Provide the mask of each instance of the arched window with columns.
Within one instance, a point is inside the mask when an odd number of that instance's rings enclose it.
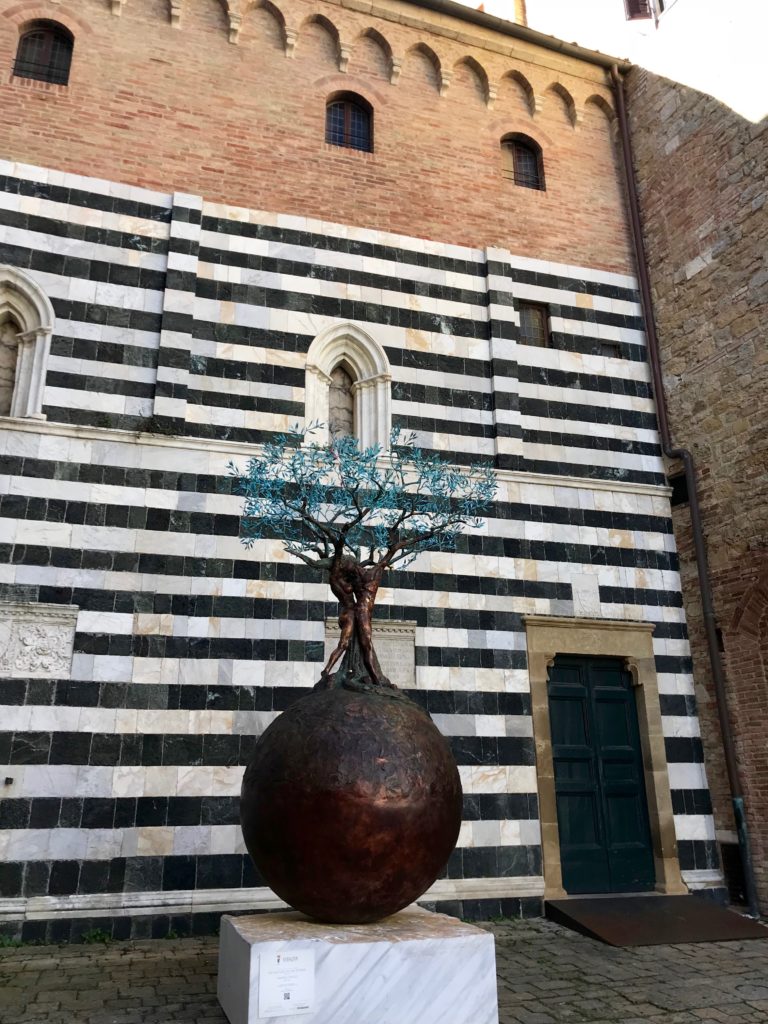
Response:
[[[44,419],[45,415],[42,410],[46,371],[54,322],[54,312],[50,301],[38,284],[24,271],[8,265],[0,265],[0,415]]]
[[[331,435],[340,436],[351,434],[357,437],[362,448],[377,444],[386,450],[389,446],[391,423],[391,374],[389,362],[382,346],[360,327],[348,323],[335,325],[320,333],[311,344],[307,354],[305,393],[305,414],[307,423],[318,421],[323,425],[323,441]]]

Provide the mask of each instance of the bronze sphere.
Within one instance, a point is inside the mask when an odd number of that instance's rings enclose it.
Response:
[[[278,717],[261,735],[244,776],[241,797],[241,822],[246,845],[256,866],[275,893],[295,909],[324,922],[355,924],[372,922],[392,914],[414,901],[430,886],[445,865],[457,839],[461,820],[462,794],[458,770],[448,744],[425,712],[397,691],[350,692],[344,689],[313,690]]]

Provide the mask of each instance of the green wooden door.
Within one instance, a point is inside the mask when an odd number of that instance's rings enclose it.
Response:
[[[548,691],[563,883],[567,893],[592,893],[642,891],[654,888],[655,876],[635,700],[630,676],[618,659],[557,656],[549,677]]]

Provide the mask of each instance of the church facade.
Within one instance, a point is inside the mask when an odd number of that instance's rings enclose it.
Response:
[[[299,422],[339,417],[365,443],[387,446],[392,428],[461,466],[494,465],[499,491],[483,530],[463,537],[455,553],[428,553],[390,579],[377,604],[381,659],[402,687],[428,710],[455,750],[465,795],[460,843],[425,904],[469,918],[539,914],[543,899],[567,893],[653,890],[672,893],[722,886],[700,734],[675,544],[620,178],[607,59],[452,4],[390,1],[377,6],[294,0],[285,5],[153,0],[0,3],[0,48],[14,72],[0,87],[9,126],[0,170],[0,318],[2,407],[0,756],[5,779],[0,808],[0,929],[25,938],[71,939],[96,926],[122,938],[214,929],[220,912],[278,907],[243,851],[237,808],[240,779],[256,735],[317,678],[333,634],[334,601],[326,583],[267,539],[243,548],[232,474],[263,441]]]

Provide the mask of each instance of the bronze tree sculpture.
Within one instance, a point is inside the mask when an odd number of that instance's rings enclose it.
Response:
[[[377,593],[387,573],[428,550],[453,550],[463,529],[480,526],[496,490],[492,468],[462,471],[394,436],[388,455],[376,447],[363,449],[349,436],[323,444],[311,441],[317,424],[269,442],[238,479],[238,489],[245,499],[241,539],[250,547],[258,537],[279,537],[288,552],[314,568],[325,571],[339,606],[340,637],[314,689],[275,720],[259,739],[242,783],[241,820],[247,848],[267,883],[293,907],[322,920],[361,924],[393,913],[420,896],[438,876],[456,842],[461,818],[461,786],[450,748],[424,711],[395,687],[382,673],[372,642],[372,616]]]

